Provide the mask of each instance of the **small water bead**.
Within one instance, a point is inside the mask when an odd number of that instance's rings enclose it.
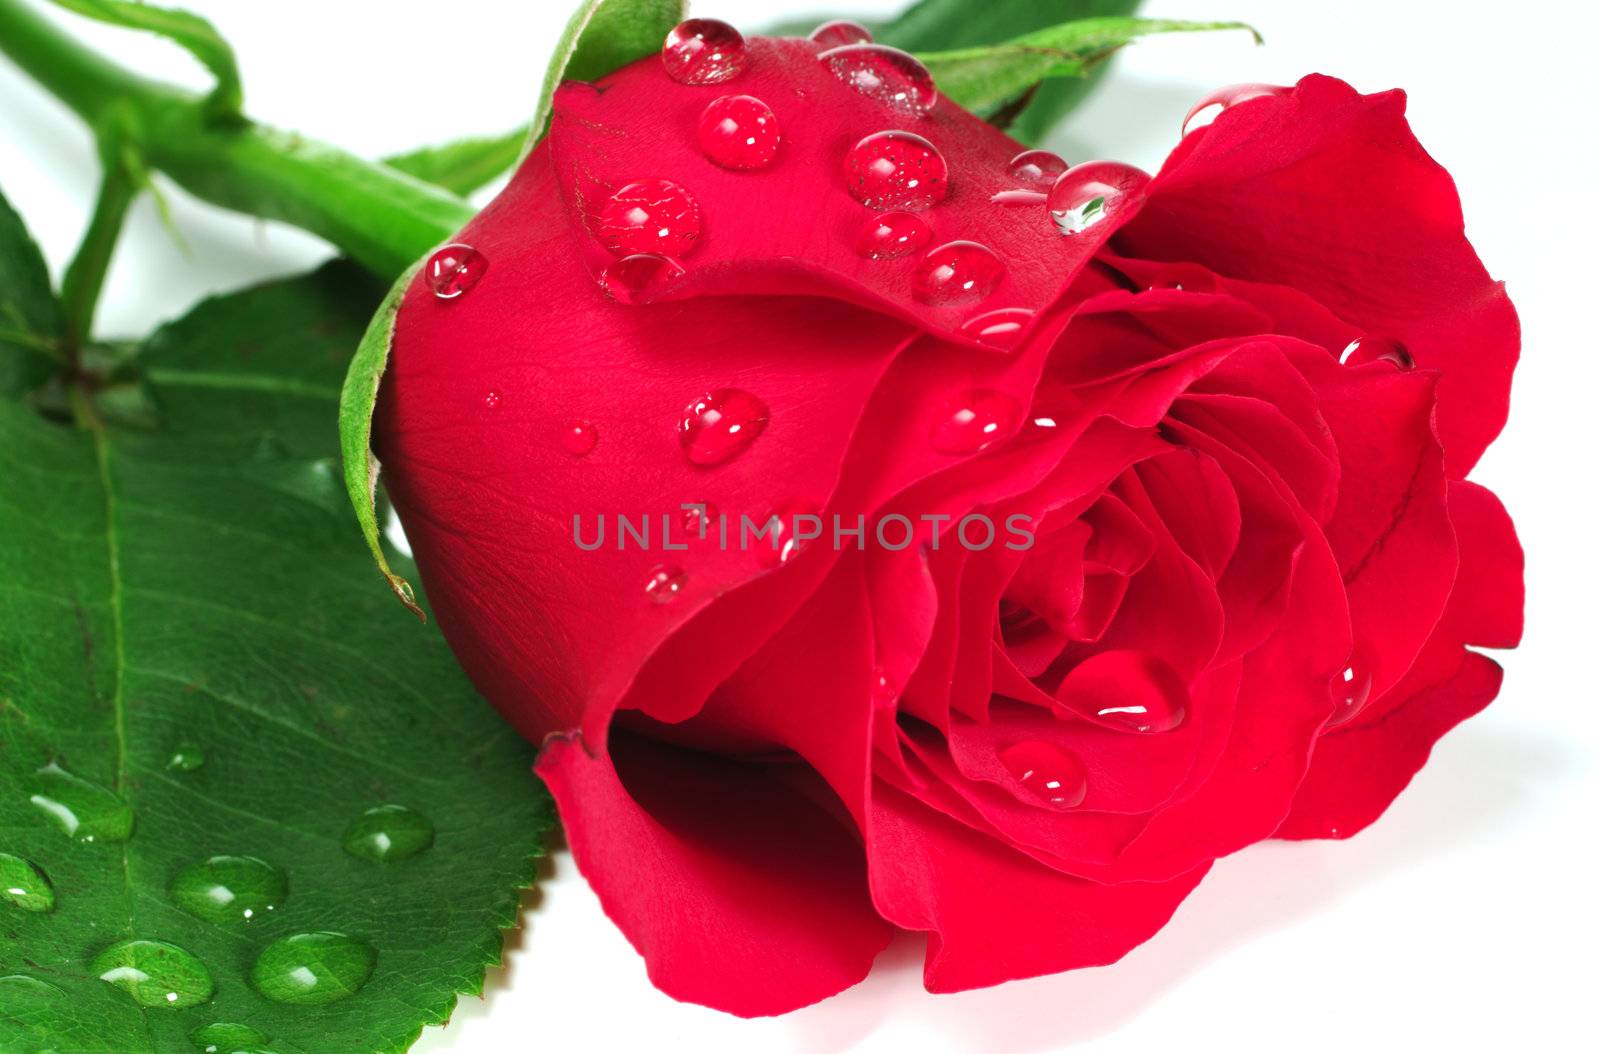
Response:
[[[133,939],[119,942],[101,952],[91,963],[91,968],[101,979],[126,991],[140,1006],[182,1009],[209,1001],[214,991],[214,982],[207,968],[197,957],[177,946],[163,941]]]
[[[697,138],[702,150],[711,161],[725,168],[736,170],[754,170],[769,166],[776,157],[781,139],[780,129],[775,114],[762,100],[746,95],[729,95],[713,100],[702,113],[697,126]]]
[[[933,78],[925,66],[913,56],[899,49],[872,43],[856,43],[825,50],[817,57],[836,77],[857,91],[903,115],[919,118],[927,116],[933,109],[939,97]]]
[[[1370,701],[1374,682],[1372,668],[1361,648],[1357,648],[1352,654],[1346,667],[1334,675],[1329,684],[1330,695],[1333,705],[1333,712],[1326,726],[1330,729],[1350,722],[1364,710]]]
[[[721,464],[741,454],[763,432],[769,421],[769,411],[765,403],[750,393],[738,389],[724,388],[707,393],[690,403],[684,410],[678,426],[680,442],[689,461],[695,465],[706,466]]]
[[[437,249],[429,258],[424,268],[425,279],[434,296],[442,300],[455,299],[472,289],[482,278],[488,267],[488,261],[480,252],[468,245],[456,243]]]
[[[869,29],[857,22],[840,19],[826,22],[818,26],[808,35],[808,39],[827,49],[855,44],[872,43],[874,39]]]
[[[1046,150],[1030,149],[1017,154],[1008,164],[1008,175],[1017,182],[1038,187],[1042,191],[1048,191],[1068,168],[1068,163],[1058,155]]]
[[[628,256],[611,264],[602,271],[599,281],[601,288],[612,300],[625,305],[632,305],[646,302],[658,293],[670,287],[685,275],[686,271],[680,263],[672,258],[652,253],[642,253]]]
[[[1386,362],[1403,371],[1415,368],[1415,360],[1404,344],[1391,338],[1368,335],[1351,342],[1342,352],[1339,361],[1343,364],[1354,366],[1379,361]]]
[[[251,969],[251,982],[261,994],[278,1002],[300,1005],[323,1005],[349,997],[359,991],[369,978],[376,963],[377,953],[369,944],[343,934],[331,932],[310,932],[297,934],[277,940],[263,951]]]
[[[998,204],[1009,207],[1035,207],[1042,206],[1047,202],[1048,196],[1044,191],[1025,189],[1012,189],[996,192],[990,199],[991,203]]]
[[[600,203],[594,217],[594,231],[608,250],[619,256],[644,253],[654,253],[676,258],[686,255],[696,247],[702,229],[702,209],[696,198],[679,184],[663,179],[646,179],[625,184]]]
[[[976,388],[966,390],[950,400],[932,428],[929,438],[933,447],[942,453],[964,455],[977,453],[1014,433],[1020,422],[1022,411],[1017,401],[1007,394],[990,389]]]
[[[677,25],[666,37],[661,53],[663,67],[673,80],[686,85],[706,85],[722,83],[739,75],[747,65],[748,53],[745,40],[736,28],[725,22],[714,19],[689,19]]]
[[[961,332],[988,346],[1005,351],[1013,350],[1021,341],[1024,334],[1035,318],[1035,311],[1023,308],[1004,308],[980,314],[966,321],[961,327]]]
[[[874,667],[870,684],[870,698],[874,707],[888,709],[896,707],[900,694],[900,687],[894,678],[883,667]]]
[[[577,457],[583,457],[590,453],[598,443],[598,431],[592,423],[586,420],[574,420],[563,425],[560,432],[560,441],[563,448],[569,453]]]
[[[276,909],[287,897],[287,879],[282,871],[270,864],[254,857],[218,855],[186,867],[175,876],[170,887],[170,893],[175,903],[186,912],[211,923],[221,925],[248,921]]]
[[[948,192],[948,167],[942,155],[933,144],[921,136],[901,130],[887,130],[864,137],[846,155],[844,169],[847,188],[853,197],[870,208],[921,212],[943,200]]]
[[[36,771],[29,783],[30,802],[55,822],[66,835],[80,842],[120,842],[130,837],[134,824],[134,816],[130,807],[111,791],[99,785],[80,778],[53,762]]]
[[[270,1037],[256,1029],[242,1024],[223,1022],[217,1022],[196,1028],[188,1036],[202,1054],[234,1054],[257,1048],[269,1041]]]
[[[757,541],[752,530],[752,543],[765,566],[776,566],[787,564],[802,552],[814,538],[801,535],[817,535],[820,523],[811,518],[818,517],[818,508],[812,503],[801,501],[790,501],[779,505],[758,525],[765,531]]]
[[[659,605],[667,604],[678,596],[686,582],[686,575],[682,569],[674,565],[658,565],[650,571],[644,587],[647,597],[653,602]]]
[[[707,502],[686,503],[681,511],[680,524],[689,538],[704,539],[714,530],[720,513],[714,504]]]
[[[1058,231],[1065,236],[1078,234],[1119,214],[1150,181],[1150,176],[1142,170],[1119,162],[1093,161],[1071,168],[1056,181],[1049,194],[1046,205]]]
[[[0,899],[24,911],[35,913],[47,913],[55,907],[54,891],[45,875],[32,863],[20,857],[0,852]]]
[[[1284,86],[1253,83],[1227,85],[1210,93],[1194,105],[1185,117],[1182,126],[1182,135],[1186,136],[1194,131],[1211,124],[1224,110],[1247,100],[1270,96],[1279,96],[1289,93],[1292,89]]]
[[[1056,809],[1072,809],[1083,803],[1087,793],[1087,773],[1081,760],[1074,754],[1046,742],[1030,740],[1017,743],[1000,750],[998,757],[1002,764],[1021,786],[1042,802]]]
[[[875,216],[864,225],[857,239],[856,248],[859,255],[872,260],[884,260],[900,258],[919,251],[931,240],[932,232],[928,224],[913,213],[902,211],[888,211]]]
[[[918,264],[913,277],[913,296],[921,302],[936,306],[954,306],[976,303],[993,293],[1004,277],[1005,267],[988,247],[971,241],[952,241],[929,251]]]
[[[193,772],[204,766],[206,759],[205,753],[200,747],[185,743],[175,748],[167,763],[167,770],[178,772]]]
[[[342,837],[343,848],[353,856],[379,862],[388,862],[412,857],[430,848],[434,842],[435,830],[431,821],[421,813],[400,804],[381,804],[360,814],[348,825]]]

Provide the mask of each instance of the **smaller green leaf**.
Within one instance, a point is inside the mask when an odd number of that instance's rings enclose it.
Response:
[[[421,261],[406,271],[391,289],[373,317],[351,361],[340,396],[339,409],[340,442],[346,487],[364,537],[378,566],[394,593],[420,620],[427,621],[409,582],[391,569],[382,544],[382,528],[377,518],[376,491],[380,466],[371,449],[371,421],[381,380],[387,365],[398,311],[406,290],[421,265]]]
[[[233,49],[208,20],[187,11],[158,7],[134,0],[53,0],[57,5],[91,18],[121,27],[151,32],[165,37],[187,50],[213,74],[217,82],[210,99],[213,116],[240,118],[242,108],[242,83]]]
[[[498,136],[470,138],[434,147],[425,147],[385,159],[385,164],[402,172],[460,195],[467,195],[483,187],[516,164],[529,137],[529,128],[523,127]]]
[[[0,397],[16,396],[36,388],[44,382],[60,360],[57,348],[62,323],[59,303],[53,291],[46,263],[20,217],[0,194]]]
[[[667,33],[685,17],[685,0],[584,0],[564,29],[548,67],[526,145],[530,150],[547,128],[555,90],[563,80],[593,80],[660,50]]]
[[[1239,22],[1206,22],[1118,17],[1107,17],[1068,22],[1017,37],[1000,44],[919,54],[943,93],[959,105],[985,116],[1021,96],[1031,87],[1048,78],[1082,75],[1137,37],[1159,33],[1240,29],[1248,31],[1260,42],[1260,35],[1249,25]]]

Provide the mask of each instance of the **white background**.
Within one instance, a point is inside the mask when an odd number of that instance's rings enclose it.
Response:
[[[605,918],[565,852],[557,853],[485,1001],[465,1000],[448,1029],[431,1029],[416,1049],[431,1054],[597,1050],[990,1052],[1225,1050],[1597,1050],[1597,951],[1597,658],[1596,461],[1600,340],[1594,63],[1600,20],[1578,2],[1514,5],[1375,0],[1296,4],[1266,0],[1148,0],[1146,15],[1251,20],[1269,41],[1258,49],[1242,34],[1151,39],[1129,48],[1096,97],[1049,144],[1073,161],[1109,155],[1154,168],[1172,145],[1185,109],[1210,86],[1239,80],[1290,83],[1307,71],[1333,72],[1369,92],[1403,85],[1419,137],[1461,184],[1470,235],[1493,272],[1508,282],[1526,329],[1510,427],[1475,475],[1505,498],[1528,550],[1528,644],[1504,658],[1509,675],[1500,701],[1443,741],[1431,763],[1378,825],[1346,843],[1266,844],[1221,862],[1162,934],[1117,965],[951,997],[920,990],[920,939],[894,944],[866,983],[829,1002],[779,1019],[746,1022],[671,1001],[649,987],[641,962]],[[525,119],[569,0],[187,1],[215,21],[240,51],[250,110],[258,118],[373,155],[510,127]],[[137,335],[208,293],[308,267],[328,251],[308,235],[201,207],[174,190],[170,196],[187,248],[175,246],[147,201],[137,208],[105,293],[102,330]],[[87,136],[70,115],[0,61],[0,184],[32,226],[57,272],[81,232],[96,176]],[[124,59],[170,79],[205,83],[187,57],[159,41],[77,22],[74,28]],[[750,28],[813,5],[725,1],[696,8]],[[894,0],[854,0],[858,14],[893,11]]]

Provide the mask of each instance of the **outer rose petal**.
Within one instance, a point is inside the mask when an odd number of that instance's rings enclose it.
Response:
[[[1438,427],[1450,476],[1461,478],[1504,424],[1519,341],[1518,320],[1502,286],[1492,281],[1464,236],[1459,199],[1449,175],[1418,145],[1404,119],[1404,95],[1398,91],[1365,97],[1333,78],[1311,75],[1285,96],[1259,98],[1225,111],[1212,125],[1185,138],[1152,183],[1146,205],[1114,241],[1119,255],[1198,262],[1229,278],[1290,286],[1327,305],[1336,315],[1365,331],[1402,340],[1421,366],[1441,369]]]
[[[618,731],[609,740],[617,767],[606,757],[590,758],[575,740],[553,739],[544,749],[537,770],[554,793],[575,859],[612,919],[646,959],[652,982],[669,996],[748,1017],[788,1012],[836,993],[862,979],[893,931],[874,911],[864,884],[861,847],[841,823],[802,793],[785,786],[774,767],[753,766],[670,747]]]

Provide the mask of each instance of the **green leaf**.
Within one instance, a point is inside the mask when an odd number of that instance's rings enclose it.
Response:
[[[338,480],[333,409],[345,357],[376,297],[369,280],[340,264],[314,275],[207,302],[140,349],[164,424],[159,432],[51,424],[15,401],[0,401],[0,802],[0,851],[38,871],[10,865],[7,873],[50,890],[21,904],[0,898],[0,1051],[138,1054],[194,1050],[189,1035],[266,1038],[276,1054],[402,1052],[425,1024],[446,1019],[459,993],[479,991],[552,820],[548,799],[529,770],[534,753],[476,696],[436,631],[399,618],[376,590]],[[376,854],[373,825],[402,824]]]
[[[46,263],[23,223],[4,196],[0,194],[0,397],[12,397],[34,389],[44,382],[60,363],[57,343],[61,335],[62,320],[59,303],[53,291]]]
[[[94,19],[123,27],[151,32],[167,38],[187,50],[213,74],[217,83],[209,99],[212,116],[239,119],[242,111],[242,84],[233,48],[206,19],[186,11],[159,7],[134,0],[53,0],[57,5]]]
[[[529,130],[525,127],[498,136],[470,138],[434,147],[425,147],[385,159],[385,164],[424,181],[464,196],[481,188],[516,164],[528,139]]]
[[[1097,18],[1069,22],[1024,35],[1000,44],[920,54],[942,92],[955,102],[979,114],[992,113],[1046,78],[1082,75],[1137,37],[1159,33],[1246,29],[1260,41],[1257,31],[1242,22],[1208,22],[1131,18]]]
[[[528,150],[543,135],[548,123],[554,92],[563,80],[594,80],[660,50],[666,34],[685,17],[685,0],[583,0],[563,31],[546,72],[527,143]]]

